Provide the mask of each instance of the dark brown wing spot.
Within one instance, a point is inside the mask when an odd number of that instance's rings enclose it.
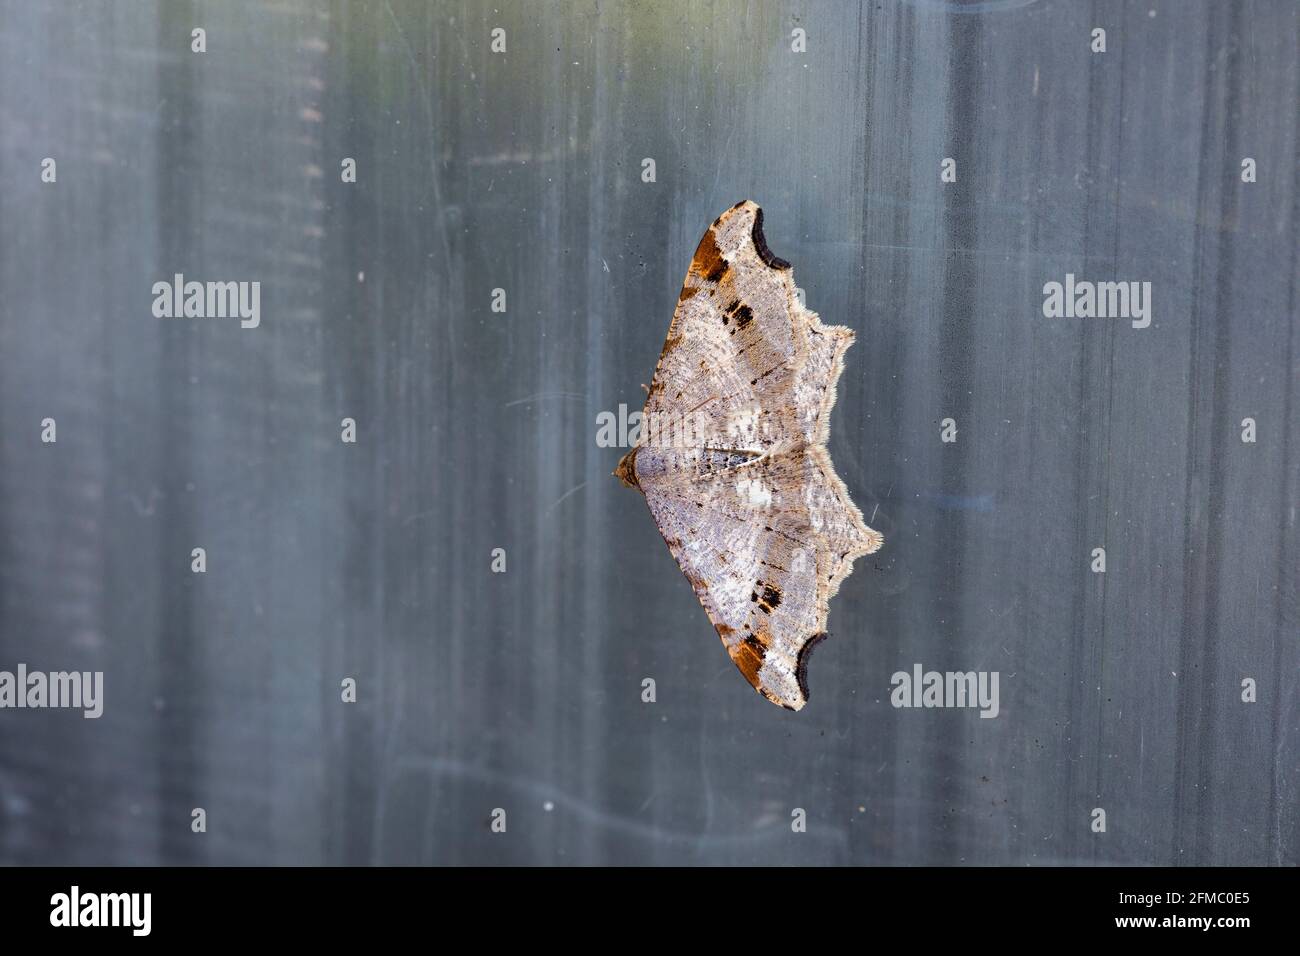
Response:
[[[805,702],[810,698],[807,683],[807,667],[811,650],[829,635],[825,632],[820,632],[810,636],[799,652],[796,668],[796,675],[799,688]]]
[[[752,686],[757,688],[759,684],[758,674],[762,666],[765,654],[765,649],[762,643],[752,635],[747,635],[743,640],[731,645],[728,649],[729,656]]]
[[[709,281],[716,282],[721,279],[728,269],[728,265],[723,257],[714,237],[714,233],[712,228],[705,233],[698,246],[693,257],[690,271],[697,275],[702,277]]]
[[[734,299],[723,309],[722,320],[724,325],[728,325],[733,317],[736,321],[736,327],[730,331],[732,335],[746,327],[753,319],[753,314],[751,308],[739,299]]]
[[[762,228],[763,218],[763,212],[760,207],[756,213],[751,235],[757,254],[768,267],[776,269],[790,269],[790,263],[776,256],[767,246]]]
[[[688,286],[683,286],[683,287],[679,295],[679,302],[683,302],[691,298],[699,291],[698,287]]]
[[[751,603],[757,603],[759,610],[769,614],[781,604],[781,590],[775,586],[759,580],[755,586],[755,590],[751,592]]]

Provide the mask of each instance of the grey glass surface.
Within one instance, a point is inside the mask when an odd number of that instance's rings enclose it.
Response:
[[[0,709],[0,863],[1296,864],[1300,707],[1297,691],[1297,127],[1300,15],[1294,2],[673,3],[3,2],[0,15],[0,668],[104,671],[104,713]],[[638,496],[609,476],[623,450],[596,444],[598,414],[641,406],[694,245],[714,216],[744,197],[765,207],[767,238],[823,319],[855,328],[829,448],[855,500],[887,540],[844,584],[809,670],[811,703],[796,715],[761,700],[734,669]],[[153,317],[151,286],[178,273],[192,279],[261,282],[261,322]],[[891,674],[923,668],[1000,672],[1000,713],[891,707]],[[1152,323],[1043,317],[1043,285],[1066,278],[1152,282]],[[1090,51],[1092,28],[1107,30],[1107,52]],[[192,548],[206,549],[207,572],[191,573]],[[42,419],[57,420],[57,443],[41,442]],[[356,159],[357,183],[340,181],[343,158]],[[206,53],[191,52],[192,28],[206,29]]]

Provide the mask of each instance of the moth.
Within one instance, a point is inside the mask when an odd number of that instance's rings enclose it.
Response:
[[[855,338],[850,328],[824,325],[798,299],[790,264],[773,254],[764,240],[762,209],[752,201],[739,202],[712,223],[694,253],[646,400],[637,442],[619,463],[614,475],[643,493],[655,523],[738,669],[756,690],[774,704],[797,711],[808,701],[807,669],[809,650],[825,636],[829,602],[851,571],[854,560],[881,548],[883,535],[869,528],[834,470],[826,445],[844,354]]]

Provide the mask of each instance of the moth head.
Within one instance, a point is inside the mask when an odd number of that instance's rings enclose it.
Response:
[[[635,469],[635,462],[638,448],[634,448],[623,456],[616,469],[612,474],[616,477],[626,486],[640,490]]]

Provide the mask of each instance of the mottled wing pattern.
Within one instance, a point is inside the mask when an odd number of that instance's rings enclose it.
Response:
[[[807,331],[802,323],[792,322],[792,307],[797,307],[791,269],[768,251],[763,235],[761,208],[746,201],[725,212],[706,232],[694,255],[644,408],[643,432],[649,445],[689,444],[701,447],[737,447],[764,449],[801,433],[793,395],[800,357],[806,350]]]
[[[824,445],[829,437],[830,412],[834,405],[836,396],[836,385],[842,371],[844,354],[854,341],[854,333],[846,327],[821,325],[815,313],[805,312],[810,320],[808,327],[808,349],[805,360],[797,375],[795,385],[801,435],[806,442]]]
[[[649,508],[669,547],[739,670],[770,701],[797,711],[807,701],[806,668],[809,649],[825,631],[826,597],[832,565],[831,555],[815,535],[806,506],[794,490],[793,476],[804,468],[802,452],[773,458],[765,456],[696,476],[675,472],[660,480],[647,476],[641,480]],[[656,457],[677,454],[648,448],[638,455],[637,468],[653,472],[661,466]]]
[[[829,602],[857,558],[880,548],[882,536],[867,527],[833,468],[825,443],[845,351],[854,340],[851,329],[824,325],[797,301],[790,266],[770,253],[762,234],[762,211],[752,202],[741,202],[713,222],[694,255],[646,403],[639,444],[621,463],[615,474],[644,493],[658,527],[738,668],[757,690],[776,704],[798,711],[807,700],[806,668],[809,649],[824,635]]]
[[[826,576],[827,600],[836,594],[842,581],[851,573],[853,560],[879,550],[883,543],[883,536],[866,525],[860,511],[852,501],[843,483],[835,473],[828,453],[823,445],[811,445],[806,448],[804,493],[814,534],[829,554],[829,570]]]

